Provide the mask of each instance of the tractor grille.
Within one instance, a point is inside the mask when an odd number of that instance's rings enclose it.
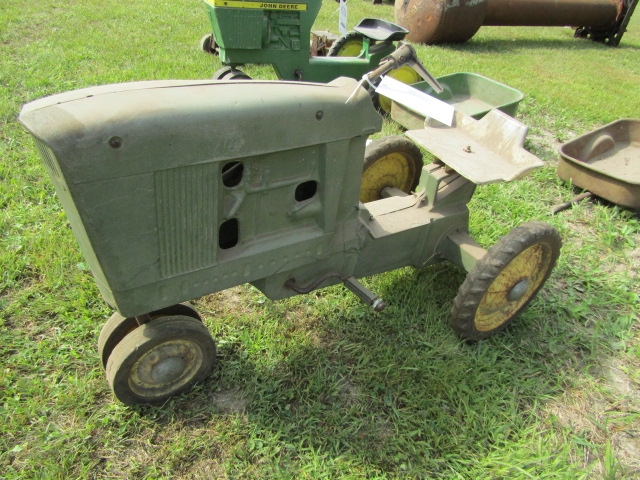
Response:
[[[214,179],[218,173],[216,164],[212,163],[161,171],[155,174],[155,185],[161,274],[166,277],[206,267],[215,264],[217,248],[216,231],[216,213],[217,209],[216,194],[217,183]]]
[[[62,180],[62,175],[61,173],[53,152],[45,143],[36,138],[35,141],[37,147],[41,155],[43,163],[48,171],[51,177],[56,179],[60,181]]]

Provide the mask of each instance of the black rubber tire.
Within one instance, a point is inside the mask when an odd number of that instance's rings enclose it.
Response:
[[[351,31],[341,36],[332,44],[327,53],[327,56],[331,57],[340,56],[359,56],[357,55],[352,55],[353,51],[347,55],[344,54],[345,50],[346,49],[358,42],[360,43],[361,47],[358,54],[361,52],[364,41],[365,36],[355,31]],[[374,41],[370,39],[370,45],[374,45]]]
[[[217,70],[214,74],[212,78],[214,80],[220,80],[225,79],[226,76],[230,74],[233,69],[233,67],[226,65]]]
[[[213,80],[250,80],[251,78],[242,71],[232,66],[226,65],[228,66],[224,66],[215,72],[213,76]]]
[[[419,181],[423,164],[422,154],[417,146],[406,136],[394,135],[375,140],[366,146],[360,192],[360,202],[365,203],[381,199],[381,192],[386,187],[398,188],[406,193],[411,193],[416,187]]]
[[[224,77],[225,80],[251,80],[251,77],[242,71],[237,69],[235,70],[234,70]]]
[[[167,316],[143,325],[129,333],[114,349],[108,360],[106,371],[107,380],[116,397],[124,404],[129,405],[162,403],[172,396],[187,390],[207,377],[215,363],[216,357],[215,343],[208,329],[199,321],[193,318],[184,316]]]
[[[124,317],[115,311],[103,326],[98,339],[98,354],[104,368],[106,368],[108,359],[116,345],[129,333],[138,327],[138,323],[134,317]],[[201,317],[195,309],[188,303],[182,303],[167,307],[154,311],[149,314],[152,319],[156,319],[165,316],[183,315],[202,321]]]
[[[213,33],[208,33],[201,38],[200,43],[200,47],[203,52],[216,56],[220,55],[219,54],[219,49],[215,41]]]
[[[560,253],[562,241],[556,229],[545,222],[536,221],[523,224],[499,239],[469,273],[454,300],[450,320],[451,326],[462,339],[475,341],[487,338],[502,330],[508,325],[525,309],[545,283],[554,268]],[[529,272],[523,271],[522,266],[530,268]],[[508,297],[515,292],[513,299]]]

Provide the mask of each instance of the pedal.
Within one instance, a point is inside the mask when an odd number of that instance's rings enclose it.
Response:
[[[376,312],[380,312],[386,308],[386,304],[383,300],[368,289],[352,276],[343,281],[345,286],[357,296],[366,304],[372,307]]]

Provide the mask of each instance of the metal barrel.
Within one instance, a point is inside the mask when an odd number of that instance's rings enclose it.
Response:
[[[395,0],[395,17],[398,24],[409,30],[407,40],[418,43],[433,44],[453,42],[463,42],[471,38],[481,26],[582,26],[600,30],[613,29],[620,20],[625,10],[625,0]]]

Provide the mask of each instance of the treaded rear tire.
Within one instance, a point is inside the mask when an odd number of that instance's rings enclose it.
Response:
[[[450,320],[451,326],[462,339],[473,341],[487,338],[502,330],[508,325],[527,307],[547,280],[558,259],[562,242],[559,234],[555,228],[545,222],[536,221],[523,224],[499,239],[467,276],[454,300]]]
[[[327,53],[327,56],[352,56],[357,57],[360,53],[364,44],[364,36],[358,32],[352,31],[341,36],[332,44]],[[354,56],[351,50],[359,40],[360,48]],[[373,45],[374,41],[370,39],[371,45]]]

